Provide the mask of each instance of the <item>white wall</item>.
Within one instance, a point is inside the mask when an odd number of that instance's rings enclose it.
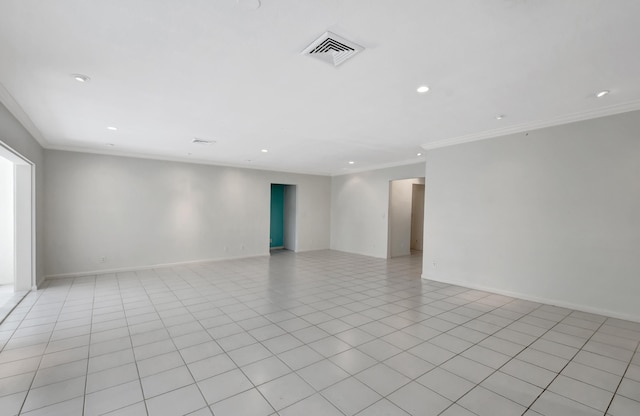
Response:
[[[387,258],[388,252],[387,242],[388,232],[389,193],[391,180],[414,178],[424,176],[424,163],[407,165],[331,177],[331,249],[381,258]]]
[[[0,102],[0,141],[4,143],[33,163],[35,172],[35,236],[36,240],[35,261],[36,278],[37,284],[42,283],[44,276],[44,166],[44,153],[43,149],[40,145]],[[20,179],[29,175],[19,174]],[[28,167],[23,166],[19,169],[23,170]]]
[[[284,190],[284,248],[293,251],[297,251],[296,218],[296,186],[289,185],[285,185]]]
[[[0,156],[0,285],[12,285],[14,282],[14,166],[12,162]]]
[[[424,179],[415,178],[411,179],[395,180],[390,182],[390,199],[389,222],[389,241],[388,245],[389,251],[389,257],[394,257],[410,255],[411,251],[412,212],[413,204],[412,198],[413,194],[413,185],[416,184],[424,183]]]
[[[426,171],[425,243],[423,276],[431,279],[518,295],[522,297],[640,321],[640,111],[533,131],[528,134],[513,135],[427,151]]]
[[[270,183],[297,184],[297,239],[299,251],[329,248],[330,196],[330,178],[326,177],[182,163],[46,150],[46,269],[48,275],[62,275],[102,270],[144,267],[159,264],[262,255],[269,254]]]

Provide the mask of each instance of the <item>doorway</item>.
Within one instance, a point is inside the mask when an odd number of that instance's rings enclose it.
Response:
[[[287,250],[296,251],[297,245],[296,212],[297,201],[296,194],[297,192],[296,185],[280,184],[271,184],[270,224],[270,250]]]
[[[14,224],[15,220],[14,209],[14,164],[4,157],[0,156],[0,304],[5,304],[3,300],[12,296],[14,291],[14,282],[15,278],[14,271],[14,260],[15,254],[14,246],[15,242],[14,233]]]
[[[422,251],[423,244],[424,214],[425,181],[423,177],[390,181],[389,198],[388,231],[388,258],[407,256],[415,252]]]
[[[27,160],[0,142],[0,323],[29,290],[36,287],[34,257],[35,252],[34,243],[35,239],[34,232],[34,166]]]
[[[412,198],[411,221],[411,238],[410,249],[413,251],[423,251],[424,219],[425,184],[419,184],[414,183],[412,186]]]

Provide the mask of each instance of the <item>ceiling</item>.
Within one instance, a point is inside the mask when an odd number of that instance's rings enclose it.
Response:
[[[338,174],[423,160],[416,154],[428,148],[632,110],[640,109],[640,2],[636,0],[340,0],[95,0],[3,0],[0,4],[0,99],[44,147],[319,174]],[[327,29],[366,48],[338,68],[300,53]],[[79,83],[72,78],[76,73],[89,75],[91,82]],[[195,137],[216,142],[210,145],[192,144]],[[421,95],[415,91],[421,85],[429,85],[430,91]],[[609,89],[610,94],[596,99],[596,92]]]

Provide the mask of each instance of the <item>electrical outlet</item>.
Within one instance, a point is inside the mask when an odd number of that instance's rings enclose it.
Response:
[[[103,257],[105,256],[101,257],[100,256],[99,262],[102,263],[106,263],[107,259],[107,257]]]

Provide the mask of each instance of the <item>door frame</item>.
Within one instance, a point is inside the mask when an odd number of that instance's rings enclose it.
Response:
[[[425,204],[426,184],[414,183],[412,186],[412,198],[411,221],[411,235],[410,250],[414,250],[423,251],[424,245],[424,208]],[[417,199],[416,196],[416,189],[422,189],[418,193],[422,192],[422,200],[421,202],[422,212],[416,210],[415,204]],[[415,236],[414,231],[414,226],[416,218],[420,218],[421,226],[419,232]],[[420,249],[414,248],[415,241],[420,241]],[[419,240],[413,239],[418,236]]]
[[[37,290],[36,269],[36,169],[35,164],[0,140],[0,155],[14,164],[14,287],[14,291],[20,291]]]
[[[407,202],[405,200],[406,206],[403,204],[401,208],[408,209],[409,213],[409,217],[407,218],[403,216],[403,224],[408,227],[405,244],[406,244],[406,253],[398,255],[393,253],[394,235],[397,230],[397,225],[393,222],[396,218],[396,209],[399,207],[393,208],[396,201],[394,198],[393,185],[395,182],[408,181],[415,181],[410,185],[417,184],[425,184],[426,180],[424,176],[419,176],[416,177],[389,179],[387,218],[387,236],[386,240],[387,248],[387,259],[402,256],[407,256],[411,254],[411,221],[412,207],[413,185],[411,188],[411,197]],[[424,211],[422,214],[424,219]]]
[[[298,184],[270,182],[269,207],[271,210],[272,198],[271,185],[279,185],[283,186],[283,212],[284,216],[283,221],[283,244],[282,248],[296,252],[298,251],[298,194]],[[271,242],[271,212],[270,210],[269,221],[269,250],[272,251]],[[293,207],[287,208],[288,197],[293,191]],[[288,230],[292,232],[287,233]]]

